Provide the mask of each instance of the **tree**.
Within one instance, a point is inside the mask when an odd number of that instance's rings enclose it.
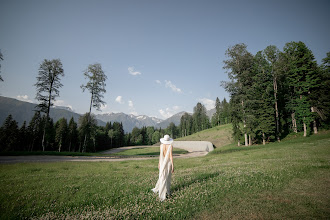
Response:
[[[152,139],[153,134],[155,131],[154,127],[149,126],[148,128],[147,126],[147,132],[146,130],[147,136],[147,143],[148,145],[152,145],[153,144]]]
[[[216,125],[218,125],[219,127],[220,123],[221,108],[221,104],[219,99],[217,96],[215,106],[216,111],[215,114],[215,121]]]
[[[69,122],[68,129],[69,145],[69,153],[73,148],[73,151],[75,151],[77,143],[78,134],[77,129],[77,124],[74,120],[72,116]]]
[[[316,112],[318,117],[317,117],[320,122],[319,123],[323,122],[323,125],[328,126],[330,125],[330,95],[329,91],[330,85],[330,52],[327,52],[327,57],[322,60],[322,64],[320,65],[318,73],[319,73],[320,81],[319,85],[311,90],[310,95],[311,103],[313,107],[312,108],[312,112]],[[315,131],[316,124],[316,120],[313,121],[314,133],[318,132],[316,131],[318,130]],[[328,128],[330,127],[325,127]]]
[[[27,151],[28,149],[28,136],[27,132],[26,121],[24,121],[23,124],[19,130],[18,135],[18,146],[20,151]]]
[[[58,122],[57,120],[55,127],[56,127],[56,134],[55,139],[58,144],[58,152],[61,152],[62,147],[65,143],[65,142],[67,135],[68,131],[67,120],[65,118],[61,118]]]
[[[1,61],[5,59],[3,59],[3,54],[1,53],[1,49],[0,52],[0,74],[1,72]],[[0,81],[4,81],[1,75],[0,76]]]
[[[95,64],[87,66],[89,67],[84,72],[85,79],[89,79],[86,85],[81,85],[83,92],[87,89],[90,93],[91,94],[90,105],[87,121],[87,123],[89,123],[91,114],[92,107],[98,109],[96,110],[100,110],[101,105],[103,105],[106,103],[102,100],[104,97],[103,95],[106,91],[105,87],[106,85],[105,80],[106,82],[107,77],[102,69],[101,64],[97,63]],[[86,148],[87,134],[85,134],[83,149],[84,152]]]
[[[29,137],[29,151],[33,151],[35,148],[35,143],[39,143],[39,139],[40,141],[42,137],[43,125],[42,119],[39,111],[36,111],[33,117],[29,123],[27,130]],[[40,146],[38,146],[37,148],[38,150]]]
[[[304,136],[307,136],[307,129],[309,128],[309,124],[315,119],[315,115],[311,111],[311,107],[314,107],[311,105],[310,94],[311,90],[318,87],[320,83],[320,79],[318,73],[316,61],[314,60],[314,56],[309,48],[302,42],[290,42],[285,45],[284,50],[285,55],[287,62],[288,69],[287,76],[289,89],[290,93],[289,108],[294,116],[293,120],[298,119],[302,123],[304,132]]]
[[[206,114],[206,109],[204,105],[198,102],[196,106],[194,107],[193,114],[192,119],[193,117],[193,128],[194,132],[202,131],[203,130],[209,128],[210,124],[208,116]]]
[[[0,151],[13,151],[17,150],[18,139],[17,135],[19,130],[18,129],[17,122],[13,119],[11,114],[7,116],[1,129],[0,136]]]
[[[187,113],[184,113],[184,116],[183,114],[180,120],[179,130],[180,130],[179,132],[181,133],[181,137],[183,137],[189,135],[193,133],[192,130],[193,120],[191,115]]]
[[[254,118],[253,117],[254,122],[253,131],[256,135],[261,136],[262,138],[263,145],[265,145],[266,140],[271,138],[276,134],[276,120],[274,120],[274,114],[276,118],[277,117],[275,113],[277,108],[274,108],[274,100],[276,100],[276,96],[273,95],[274,91],[274,78],[272,65],[267,60],[265,56],[262,52],[258,52],[254,58],[254,66],[253,71],[255,75],[253,76],[252,81],[253,82],[251,91],[253,91],[250,98],[250,102],[252,106]]]
[[[153,133],[152,138],[152,142],[154,143],[158,143],[160,141],[161,135],[159,131],[157,130]]]
[[[113,142],[113,139],[115,135],[114,129],[110,129],[108,132],[108,135],[111,140],[111,149],[113,145],[112,146]]]
[[[233,120],[237,121],[239,118],[242,120],[245,140],[245,146],[248,146],[247,129],[247,107],[246,103],[248,99],[247,94],[248,89],[251,87],[251,71],[253,64],[253,55],[247,51],[247,46],[244,44],[237,44],[231,47],[226,51],[226,55],[229,59],[225,60],[223,68],[227,70],[228,76],[231,81],[229,82],[222,82],[222,85],[235,101],[231,104],[241,105],[241,107],[237,106],[233,108],[242,112],[233,114],[232,117],[240,116]]]
[[[177,134],[177,128],[176,126],[172,121],[167,128],[166,130],[168,131],[166,131],[173,139],[176,138]]]
[[[41,64],[39,68],[39,73],[37,77],[37,83],[35,84],[37,91],[36,98],[40,103],[36,106],[40,111],[46,113],[46,122],[43,130],[42,145],[43,151],[45,151],[45,136],[46,128],[49,118],[49,114],[50,108],[55,100],[59,95],[59,88],[63,86],[60,81],[60,77],[64,75],[63,67],[60,59],[56,59],[50,60],[45,59]]]
[[[278,71],[279,61],[279,55],[280,53],[276,46],[272,45],[267,47],[266,48],[263,52],[270,65],[271,69],[271,73],[273,81],[273,85],[274,93],[273,91],[274,97],[275,119],[276,131],[276,137],[279,142],[280,140],[280,120],[279,115],[278,96],[278,83],[280,71]]]
[[[80,143],[79,152],[82,150],[80,149],[82,142],[84,145],[82,151],[85,152],[89,150],[89,146],[91,145],[91,140],[96,133],[91,131],[96,130],[97,124],[97,120],[96,120],[94,115],[89,115],[89,113],[85,113],[84,115],[79,118],[79,133]]]

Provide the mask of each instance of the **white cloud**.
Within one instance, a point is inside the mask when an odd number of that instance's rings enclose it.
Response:
[[[204,98],[197,100],[202,103],[205,107],[207,110],[211,110],[211,109],[215,108],[215,101],[210,99]]]
[[[129,108],[130,112],[130,114],[132,114],[136,116],[138,115],[138,114],[135,108],[134,107],[133,101],[129,100],[128,103]]]
[[[132,101],[130,99],[128,102],[129,107],[132,108],[134,107],[134,105]]]
[[[15,97],[18,99],[18,100],[28,102],[33,103],[33,101],[29,99],[28,95],[19,95]]]
[[[167,108],[164,110],[165,109],[160,109],[159,112],[162,117],[165,118],[165,119],[170,117],[177,113],[180,108],[179,106],[174,106],[171,108]]]
[[[122,96],[116,96],[118,97],[114,100],[120,104],[124,104],[123,99],[122,101]]]
[[[108,106],[105,104],[103,106],[102,104],[100,108],[102,112],[103,111],[106,109],[107,109]]]
[[[138,116],[138,113],[135,111],[131,111],[130,114],[137,116]]]
[[[72,110],[70,111],[73,111],[73,107],[71,105],[67,104],[66,104],[64,100],[55,100],[54,103],[55,106],[66,107],[70,109]]]
[[[167,88],[171,88],[172,90],[173,91],[178,93],[182,93],[182,90],[181,89],[176,87],[171,81],[165,80],[165,87]]]
[[[137,75],[141,75],[141,72],[137,71],[136,72],[134,67],[128,67],[129,74],[136,76]]]
[[[154,81],[158,84],[161,84],[161,81],[159,80]]]

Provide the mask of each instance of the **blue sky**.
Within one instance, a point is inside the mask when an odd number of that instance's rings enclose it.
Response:
[[[4,58],[1,69],[1,75],[5,81],[0,83],[0,95],[35,102],[36,91],[34,86],[40,63],[45,59],[61,59],[66,77],[62,78],[63,86],[57,99],[56,105],[69,106],[78,113],[88,112],[90,94],[82,92],[80,85],[86,82],[83,76],[83,72],[89,64],[100,63],[108,78],[104,100],[107,104],[103,108],[102,113],[111,112],[121,112],[142,115],[155,116],[163,119],[181,111],[192,112],[197,102],[201,102],[208,108],[213,107],[216,97],[229,99],[228,95],[220,85],[221,80],[229,80],[223,66],[226,48],[238,43],[247,43],[248,50],[254,54],[270,45],[276,45],[280,50],[289,41],[303,41],[313,52],[319,64],[330,50],[330,1],[315,0],[311,1],[276,1],[234,0],[230,1],[190,0],[156,0],[86,1],[64,0],[50,1],[0,0],[0,48]]]

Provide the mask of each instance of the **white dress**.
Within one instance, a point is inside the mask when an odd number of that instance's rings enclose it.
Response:
[[[165,158],[163,152],[164,145],[162,144],[160,148],[160,161],[159,178],[154,189],[153,187],[152,191],[155,193],[159,192],[159,197],[161,201],[165,200],[166,196],[166,194],[170,195],[171,175],[172,166],[170,158],[170,152],[172,149],[172,145],[169,146],[166,153]]]

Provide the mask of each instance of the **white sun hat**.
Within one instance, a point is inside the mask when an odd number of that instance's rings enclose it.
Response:
[[[160,140],[162,144],[169,144],[173,143],[173,139],[172,138],[171,139],[169,135],[165,135],[163,139],[162,137]]]

